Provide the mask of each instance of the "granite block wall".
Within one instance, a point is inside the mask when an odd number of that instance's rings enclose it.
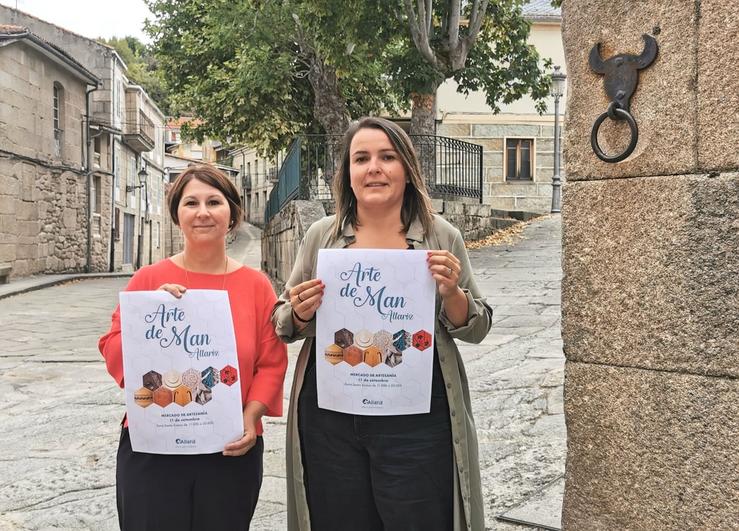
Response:
[[[568,443],[562,527],[569,530],[654,529],[736,529],[739,524],[739,453],[735,452],[739,433],[739,294],[739,92],[739,81],[734,66],[739,60],[739,28],[732,3],[704,0],[695,2],[568,0],[563,7],[563,34],[570,90],[564,148],[568,181],[564,186],[562,320],[566,358],[565,403]],[[639,126],[639,141],[632,156],[615,165],[600,161],[589,146],[592,122],[608,105],[601,77],[590,70],[587,54],[598,41],[604,58],[621,53],[641,53],[644,33],[654,36],[661,48],[653,65],[642,71],[630,108]],[[628,143],[626,125],[608,120],[599,138],[611,154]]]

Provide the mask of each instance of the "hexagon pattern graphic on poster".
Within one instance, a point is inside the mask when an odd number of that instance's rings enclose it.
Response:
[[[379,348],[373,345],[372,345],[364,350],[364,362],[371,367],[374,367],[378,365],[383,362],[382,354]]]
[[[212,399],[212,390],[206,386],[200,383],[195,390],[195,401],[197,404],[204,405]]]
[[[233,367],[227,364],[220,372],[220,381],[226,385],[230,386],[236,382],[238,378],[237,375],[237,370]]]
[[[201,377],[200,372],[195,369],[191,368],[183,372],[182,377],[182,384],[194,391],[198,385],[201,381]]]
[[[334,343],[342,348],[346,348],[354,343],[354,334],[346,328],[343,328],[334,333]]]
[[[201,381],[203,385],[211,389],[220,382],[220,378],[219,373],[216,369],[212,367],[208,367],[201,372]]]
[[[188,404],[192,401],[192,391],[187,385],[181,385],[175,389],[174,394],[174,402],[180,406],[184,406]]]
[[[402,363],[403,358],[403,354],[395,349],[395,347],[391,345],[384,353],[384,363],[390,367],[395,367]]]
[[[170,370],[164,374],[163,382],[165,386],[172,390],[176,389],[178,387],[182,384],[181,374],[179,372],[174,370]]]
[[[335,344],[330,344],[325,350],[324,354],[325,360],[334,365],[335,365],[343,361],[343,349],[339,345]]]
[[[431,346],[431,335],[426,330],[422,330],[413,334],[412,343],[413,347],[421,351],[425,350]]]
[[[359,348],[366,349],[372,345],[373,334],[369,330],[363,329],[354,334],[354,341]]]
[[[173,402],[173,391],[165,386],[161,386],[153,392],[153,402],[157,405],[161,407],[165,407]]]
[[[146,387],[143,387],[134,392],[134,401],[138,406],[146,408],[153,403],[153,395],[152,390]]]
[[[355,345],[351,345],[343,349],[343,360],[347,363],[352,366],[356,366],[363,361],[363,352],[360,348]]]
[[[143,375],[143,386],[153,392],[162,385],[162,378],[161,374],[157,372],[152,370]]]
[[[380,330],[374,334],[373,339],[373,344],[378,347],[382,352],[387,351],[392,344],[392,334],[385,330]]]
[[[412,342],[412,337],[410,333],[404,330],[400,330],[393,334],[393,345],[397,351],[402,352],[411,346]]]

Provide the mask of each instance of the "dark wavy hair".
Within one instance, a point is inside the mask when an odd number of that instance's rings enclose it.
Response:
[[[198,164],[190,166],[178,176],[172,184],[168,192],[168,208],[171,218],[175,224],[179,226],[179,221],[177,212],[185,187],[191,180],[196,179],[217,189],[226,197],[230,210],[229,232],[235,230],[241,222],[243,215],[243,210],[238,190],[225,173],[211,165],[203,164]]]
[[[421,171],[420,164],[411,140],[402,128],[393,122],[379,117],[364,117],[350,124],[343,137],[341,159],[333,181],[336,218],[333,232],[336,238],[341,236],[343,224],[348,220],[354,227],[358,226],[356,198],[350,184],[350,147],[355,134],[362,129],[378,129],[385,133],[398,154],[406,173],[407,183],[405,188],[401,212],[401,220],[403,224],[403,232],[407,232],[413,220],[418,217],[427,235],[432,230],[433,218],[433,207]]]

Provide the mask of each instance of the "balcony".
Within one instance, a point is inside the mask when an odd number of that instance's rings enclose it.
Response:
[[[267,170],[267,177],[270,183],[275,184],[278,180],[278,171],[277,167],[272,167]]]
[[[155,147],[154,132],[154,123],[144,114],[140,104],[140,96],[138,86],[131,90],[126,89],[126,118],[123,130],[123,141],[138,153],[151,151]]]

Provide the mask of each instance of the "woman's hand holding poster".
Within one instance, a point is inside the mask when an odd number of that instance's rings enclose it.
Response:
[[[233,326],[227,292],[214,290],[188,290],[180,300],[163,291],[125,292],[120,293],[121,324],[126,408],[133,451],[162,454],[196,454],[221,452],[226,444],[240,438],[243,433],[241,390]]]
[[[325,283],[324,297],[317,313],[316,334],[316,369],[319,407],[350,414],[373,415],[391,415],[429,413],[433,365],[435,310],[435,283],[428,269],[427,252],[422,250],[323,249],[318,254],[317,277]]]

